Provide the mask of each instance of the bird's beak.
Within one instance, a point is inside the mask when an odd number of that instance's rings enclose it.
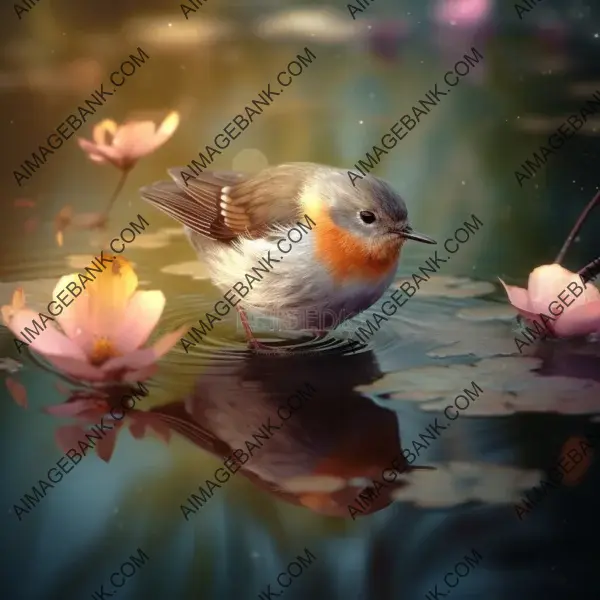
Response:
[[[401,230],[394,230],[394,234],[395,233],[404,238],[416,241],[423,243],[432,244],[437,244],[436,241],[424,235],[414,232],[411,227],[406,227]]]

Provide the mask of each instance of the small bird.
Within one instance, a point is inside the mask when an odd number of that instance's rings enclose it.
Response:
[[[334,315],[335,326],[372,306],[383,294],[394,278],[403,244],[408,239],[430,244],[436,241],[411,230],[404,200],[385,182],[368,174],[353,184],[344,170],[318,164],[298,162],[269,167],[253,175],[236,172],[203,172],[192,178],[182,179],[182,167],[171,168],[168,172],[174,181],[155,183],[140,189],[141,197],[183,224],[191,244],[207,267],[214,284],[225,292],[241,282],[247,287],[245,276],[267,256],[273,269],[236,304],[250,345],[256,350],[264,347],[254,336],[244,310],[253,310],[268,315],[283,311],[298,315],[297,323],[306,323],[301,317],[310,310]],[[304,234],[297,241],[299,229]],[[303,326],[298,329],[321,329]],[[292,239],[290,227],[296,231]]]

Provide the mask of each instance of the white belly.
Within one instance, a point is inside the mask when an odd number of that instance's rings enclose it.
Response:
[[[225,293],[233,289],[233,296],[241,296],[248,289],[240,304],[246,310],[277,316],[285,312],[293,323],[293,314],[297,315],[298,326],[290,329],[321,329],[316,325],[312,327],[301,326],[308,322],[307,311],[317,311],[323,320],[334,320],[338,324],[369,308],[383,295],[395,276],[396,265],[377,281],[370,283],[359,281],[335,284],[327,269],[315,260],[311,244],[305,237],[291,248],[288,254],[283,255],[275,243],[264,240],[243,240],[239,245],[240,252],[230,248],[219,248],[209,255],[204,257],[214,283]]]

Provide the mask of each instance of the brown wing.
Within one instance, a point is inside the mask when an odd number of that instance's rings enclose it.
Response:
[[[242,234],[257,236],[267,228],[277,224],[285,224],[296,221],[300,209],[298,198],[306,178],[317,166],[310,163],[292,163],[268,168],[255,175],[248,175],[238,172],[204,172],[186,181],[181,177],[183,168],[168,169],[173,182],[158,182],[140,189],[142,198],[196,232],[211,239],[227,241]]]

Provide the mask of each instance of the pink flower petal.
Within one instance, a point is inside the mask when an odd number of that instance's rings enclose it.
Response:
[[[111,145],[113,139],[118,129],[118,126],[116,122],[110,119],[105,119],[96,125],[93,130],[93,139],[95,144],[102,145]]]
[[[554,329],[557,335],[564,337],[586,335],[592,333],[600,332],[600,301],[582,304],[563,314],[554,325]]]
[[[141,347],[148,339],[159,320],[164,308],[166,300],[162,291],[154,290],[152,291],[137,291],[130,300],[125,312],[123,320],[120,324],[118,330],[113,339],[119,351],[124,354],[131,352]]]
[[[519,314],[532,323],[536,321],[540,322],[540,317],[538,313],[531,312],[531,308],[528,295],[527,290],[518,287],[505,284],[504,281],[499,278],[499,280],[503,286],[507,294],[509,301]],[[551,325],[551,321],[548,326],[549,328]]]
[[[600,291],[592,282],[588,282],[585,286],[585,290],[584,294],[585,298],[585,302],[588,303],[600,301]]]
[[[144,437],[146,428],[146,423],[143,419],[139,418],[134,419],[132,414],[130,416],[132,420],[129,424],[129,429],[131,434],[134,439],[141,439]]]
[[[106,416],[106,411],[100,412],[96,409],[82,410],[74,419],[81,422],[95,424],[104,416]]]
[[[165,444],[169,443],[171,436],[171,429],[164,423],[158,419],[153,419],[149,422],[150,427],[160,440],[162,440]]]
[[[167,115],[157,130],[153,141],[154,149],[156,149],[162,145],[171,137],[178,127],[180,120],[179,115],[175,110]]]
[[[18,406],[24,408],[28,408],[28,401],[26,388],[18,381],[10,377],[6,377],[6,386],[10,394]]]
[[[46,323],[46,327],[30,343],[21,333],[25,327],[36,329],[32,322],[35,319],[39,324],[39,314],[27,309],[23,309],[16,312],[12,318],[8,326],[12,333],[22,341],[29,343],[30,348],[47,357],[58,356],[85,361],[86,357],[83,351],[72,341],[66,336],[53,327],[51,323]]]
[[[78,138],[79,146],[89,155],[100,156],[111,163],[115,166],[122,169],[128,164],[128,157],[123,154],[123,153],[113,146],[102,145],[98,145],[82,138]]]
[[[529,298],[527,290],[516,286],[507,285],[502,279],[498,278],[504,289],[512,306],[521,311],[528,313],[535,314],[532,308]]]
[[[108,407],[105,401],[87,398],[89,399],[84,399],[69,401],[56,405],[45,407],[44,411],[49,414],[59,417],[77,417],[82,413],[91,411],[100,416],[104,415],[107,411]]]
[[[110,378],[103,371],[87,362],[74,359],[57,356],[52,356],[46,355],[45,358],[57,368],[74,378],[92,381],[103,381]]]
[[[101,273],[96,275],[95,281],[87,286],[86,290],[89,297],[89,305],[87,314],[88,328],[91,333],[98,337],[106,337],[113,341],[121,326],[128,306],[136,290],[138,283],[137,275],[129,262],[121,256],[116,256],[105,254],[106,259],[113,259],[113,263]]]
[[[153,145],[156,127],[155,123],[148,121],[132,121],[121,126],[117,132],[113,141],[113,146],[122,156],[127,157],[130,161],[135,161],[144,156],[151,153],[154,149]]]
[[[82,427],[77,425],[69,425],[58,428],[55,434],[55,439],[60,449],[65,453],[72,449],[78,449],[78,441],[87,439],[85,437],[86,430]]]
[[[154,375],[158,370],[158,365],[154,364],[139,370],[131,371],[126,372],[123,376],[122,379],[123,382],[129,382],[134,383],[148,379]]]
[[[573,281],[577,285],[583,287],[581,277],[557,264],[539,266],[529,275],[528,290],[529,299],[534,312],[539,313],[550,314],[550,304],[555,303],[553,307],[557,311],[557,304],[563,306],[564,310],[563,317],[570,310],[586,302],[600,300],[600,292],[591,285],[587,285],[583,294],[576,299],[567,288]],[[567,302],[571,303],[569,307],[565,307],[559,295],[567,298]]]
[[[115,447],[117,436],[118,428],[104,435],[106,436],[97,442],[95,446],[98,456],[104,461],[108,463],[113,453]]]
[[[123,370],[140,370],[148,368],[156,362],[157,358],[155,353],[152,348],[147,348],[134,351],[123,356],[111,358],[99,367],[105,373],[117,372]]]
[[[176,330],[163,336],[154,344],[152,348],[141,349],[120,357],[110,359],[100,367],[104,371],[108,372],[113,371],[118,371],[123,369],[132,370],[141,370],[151,366],[174,346],[180,338],[189,329],[189,325],[184,325]]]
[[[94,337],[89,316],[89,296],[87,292],[87,286],[94,285],[94,282],[88,283],[85,290],[77,297],[73,298],[66,287],[69,283],[73,282],[81,287],[81,283],[77,274],[70,274],[60,278],[53,291],[53,298],[65,290],[66,294],[61,294],[67,301],[72,300],[68,307],[63,306],[63,310],[56,318],[61,328],[69,339],[70,339],[88,356],[91,354],[94,343]]]
[[[186,324],[172,332],[164,335],[152,345],[158,359],[160,358],[172,349],[180,338],[186,334],[190,327],[191,326]]]

